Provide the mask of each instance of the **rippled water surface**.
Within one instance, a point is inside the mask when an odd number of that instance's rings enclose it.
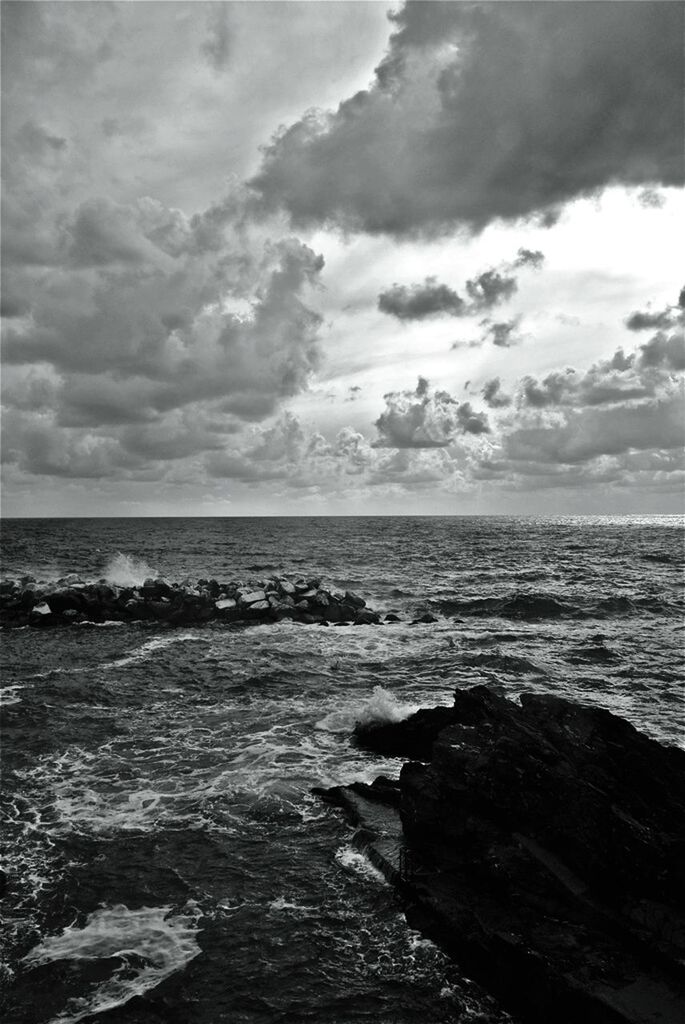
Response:
[[[487,682],[514,696],[527,688],[605,705],[663,742],[683,743],[683,521],[662,517],[631,519],[300,519],[7,521],[3,527],[3,576],[54,579],[71,571],[95,579],[122,568],[144,575],[255,581],[272,574],[318,575],[329,588],[353,588],[378,610],[398,612],[403,622],[380,626],[210,625],[172,629],[154,623],[9,630],[3,634],[3,779],[8,890],[3,901],[4,1005],[8,1021],[73,1022],[106,1012],[109,1021],[265,1022],[501,1022],[507,1018],[431,944],[406,927],[399,898],[351,843],[352,828],[310,793],[312,787],[394,773],[400,765],[351,748],[348,736],[356,719],[400,717],[422,704],[450,703],[453,686]],[[438,614],[434,624],[411,624],[426,609]]]

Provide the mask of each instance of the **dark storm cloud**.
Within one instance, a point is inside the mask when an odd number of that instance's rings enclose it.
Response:
[[[544,262],[544,254],[539,250],[532,250],[525,248],[519,248],[514,264],[515,267],[529,266],[535,269],[540,269]]]
[[[673,311],[669,308],[656,312],[647,311],[645,312],[638,311],[634,312],[627,318],[625,323],[629,330],[634,331],[638,331],[663,328],[670,326],[674,320]]]
[[[412,320],[419,320],[438,315],[460,316],[465,308],[465,303],[457,293],[444,284],[438,284],[435,277],[427,277],[423,284],[416,284],[409,286],[402,286],[395,284],[389,289],[378,296],[378,308],[383,312],[405,321]]]
[[[511,405],[512,400],[510,396],[501,391],[501,382],[498,376],[486,382],[481,392],[483,398],[487,405],[492,408],[503,408]]]
[[[640,364],[643,368],[656,367],[661,367],[668,370],[679,371],[685,370],[685,335],[680,331],[669,335],[663,332],[659,332],[647,343],[641,346]]]
[[[440,234],[461,223],[477,231],[495,218],[513,219],[542,212],[550,223],[563,203],[615,183],[630,185],[679,185],[682,181],[683,6],[671,3],[412,3],[390,17],[396,29],[372,86],[344,101],[334,113],[312,112],[278,134],[266,150],[262,167],[251,183],[264,207],[286,207],[297,224],[331,223],[354,229],[405,236]]]
[[[400,285],[396,283],[389,289],[379,294],[378,309],[403,321],[420,320],[440,315],[461,316],[473,315],[493,307],[510,299],[518,289],[518,280],[513,270],[522,267],[540,268],[544,260],[543,252],[520,249],[514,261],[489,268],[464,283],[470,301],[466,302],[454,289],[437,281],[436,277],[427,277],[422,284]]]
[[[511,320],[495,322],[488,320],[482,321],[481,325],[485,328],[483,336],[483,340],[490,340],[494,346],[505,348],[511,347],[519,342],[520,338],[517,331],[521,321],[521,317],[516,317]]]
[[[375,447],[414,448],[440,448],[449,445],[457,433],[479,434],[489,432],[489,427],[486,414],[474,412],[469,403],[458,403],[448,392],[440,391],[431,392],[429,383],[424,377],[419,377],[416,389],[389,393],[384,396],[386,407],[375,423],[379,435]]]
[[[511,298],[518,288],[516,278],[512,275],[506,275],[495,269],[491,269],[466,282],[466,290],[472,302],[470,307],[474,310],[488,309]]]
[[[21,185],[12,194],[20,212],[13,240],[26,238],[32,247],[31,257],[3,236],[4,349],[7,402],[24,417],[14,421],[6,442],[18,453],[16,461],[26,472],[81,477],[121,474],[128,466],[162,465],[222,447],[216,436],[235,433],[238,423],[259,421],[274,413],[283,399],[301,392],[319,363],[321,315],[306,304],[307,293],[316,288],[324,260],[295,237],[271,242],[263,230],[246,224],[240,193],[192,218],[147,197],[128,205],[101,198],[87,199],[68,215],[57,205],[46,222],[44,254],[37,251],[42,243],[40,223],[35,238],[29,232],[31,204],[25,205]],[[49,369],[44,390],[26,376],[31,365]]]

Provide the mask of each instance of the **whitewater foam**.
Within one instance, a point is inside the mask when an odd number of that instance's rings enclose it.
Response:
[[[380,870],[374,866],[365,853],[349,845],[341,846],[336,852],[335,857],[336,862],[345,870],[368,881],[385,886],[389,884]]]
[[[356,703],[330,713],[314,724],[316,729],[333,733],[351,733],[357,725],[385,724],[401,721],[418,710],[419,704],[401,703],[392,693],[379,685],[374,687],[371,698],[360,705]]]
[[[146,579],[158,577],[158,572],[143,559],[139,559],[118,551],[109,561],[105,569],[104,576],[108,582],[118,586],[133,587],[142,585]]]
[[[172,974],[182,969],[201,952],[197,939],[200,911],[195,901],[189,901],[181,912],[173,913],[170,906],[148,907],[132,910],[122,904],[100,908],[89,915],[84,927],[69,926],[58,935],[48,937],[24,957],[22,962],[30,969],[61,960],[90,961],[117,958],[123,961],[109,979],[97,985],[87,997],[72,999],[51,1024],[75,1024],[85,1018],[114,1009],[155,987]]]
[[[205,638],[195,633],[186,633],[156,638],[147,641],[131,653],[119,659],[104,663],[101,667],[105,670],[109,670],[124,667],[144,661],[153,656],[159,651],[173,645],[187,641],[195,641],[206,642]]]
[[[0,706],[8,707],[22,702],[22,698],[16,692],[25,688],[25,686],[21,684],[11,684],[0,688]]]

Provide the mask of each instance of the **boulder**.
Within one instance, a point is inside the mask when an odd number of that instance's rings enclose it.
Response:
[[[409,717],[398,722],[359,724],[354,729],[354,741],[356,745],[388,757],[401,757],[419,761],[430,761],[433,744],[442,730],[455,722],[454,708],[450,706],[421,709]]]
[[[68,589],[64,589],[48,595],[46,599],[53,614],[63,614],[69,611],[80,611],[83,606],[83,594],[79,591]]]
[[[408,922],[442,944],[470,976],[479,981],[524,1021],[534,1024],[622,1024],[675,1024],[685,1018],[685,751],[660,745],[606,710],[575,704],[557,697],[523,694],[518,704],[482,686],[456,691],[453,707],[428,709],[394,725],[358,728],[354,739],[386,754],[422,756],[404,765],[399,779],[403,852],[398,861],[385,835],[369,839],[369,794],[346,793],[337,802],[354,807],[357,823],[365,827],[370,853],[406,895]],[[380,786],[374,798],[384,800]]]
[[[222,598],[215,601],[215,608],[220,613],[234,610],[237,606],[237,601],[232,598]]]
[[[241,604],[250,606],[258,603],[266,601],[266,594],[264,590],[256,590],[250,591],[241,592],[239,600]]]
[[[356,609],[358,609],[366,607],[366,601],[355,593],[348,590],[344,595],[344,603]]]
[[[365,608],[358,610],[354,618],[354,625],[363,625],[378,624],[380,621],[380,617],[377,613]]]
[[[434,623],[438,621],[437,617],[431,613],[427,612],[416,618],[412,620],[412,624],[427,624]]]

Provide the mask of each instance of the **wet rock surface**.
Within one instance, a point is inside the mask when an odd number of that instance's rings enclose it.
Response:
[[[31,577],[0,581],[0,625],[7,627],[29,626],[39,628],[91,622],[120,621],[154,621],[176,626],[199,624],[214,620],[225,622],[266,622],[286,619],[309,624],[330,623],[379,624],[381,619],[378,613],[367,607],[364,599],[350,592],[343,594],[324,590],[319,579],[288,579],[275,577],[246,584],[235,582],[221,583],[214,579],[173,583],[162,578],[148,579],[138,586],[117,586],[103,579],[95,583],[85,582],[72,574],[53,583],[37,581]]]
[[[611,713],[550,696],[523,695],[518,705],[481,686],[456,692],[453,707],[423,710],[400,723],[357,729],[355,742],[381,753],[414,758],[403,766],[397,787],[387,780],[328,791],[325,798],[343,807],[359,827],[360,844],[405,894],[408,921],[440,942],[470,974],[524,1020],[538,1022],[618,1022],[675,1024],[685,1019],[685,751],[661,745]],[[379,826],[379,806],[385,808],[385,825]]]

